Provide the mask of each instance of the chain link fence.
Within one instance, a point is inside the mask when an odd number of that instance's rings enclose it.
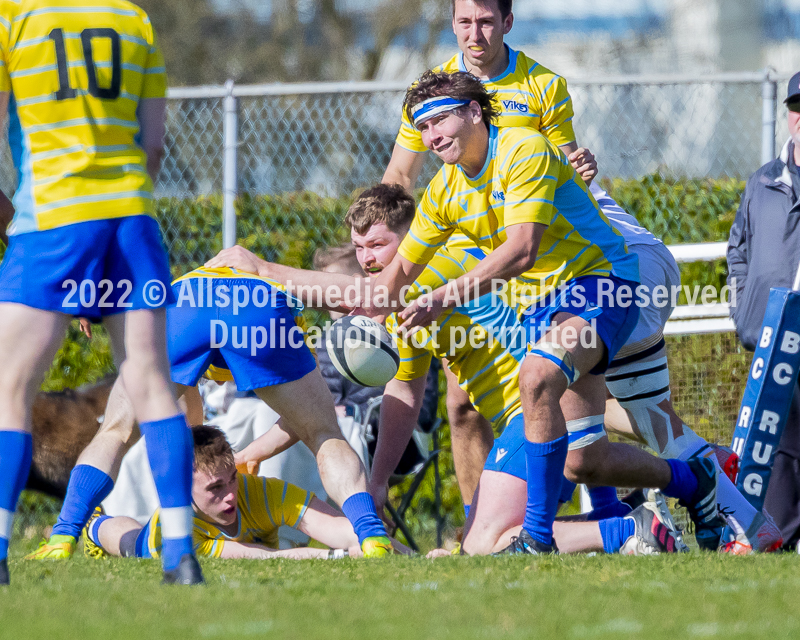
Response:
[[[168,102],[166,155],[156,187],[160,222],[176,275],[204,263],[226,244],[237,241],[265,256],[307,266],[314,248],[343,240],[342,216],[353,191],[379,181],[390,158],[399,124],[404,85],[358,84],[172,89]],[[745,179],[780,148],[787,138],[786,109],[774,96],[783,91],[786,79],[766,74],[738,74],[703,79],[642,77],[570,82],[578,141],[596,154],[602,176],[607,178],[668,180]],[[713,442],[729,444],[750,361],[731,332],[668,337],[673,397],[679,415],[701,435]],[[16,534],[32,542],[41,535],[41,523],[54,521],[59,502],[33,498],[23,506],[15,527]],[[678,237],[724,240],[716,230],[695,228],[689,236],[679,211],[661,228]],[[0,189],[13,194],[16,179],[7,147],[0,148]],[[696,192],[693,207],[711,207],[712,183]],[[438,168],[439,162],[429,153],[418,185],[425,185]],[[223,216],[237,216],[238,232],[226,236]],[[654,208],[674,206],[655,191],[648,195]],[[234,207],[224,207],[225,195],[239,194]]]

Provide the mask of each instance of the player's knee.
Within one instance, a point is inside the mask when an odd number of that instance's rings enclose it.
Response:
[[[520,394],[526,399],[534,403],[548,401],[558,401],[566,389],[563,376],[555,365],[541,358],[529,357],[524,361],[520,370],[519,379]]]
[[[566,461],[564,474],[567,479],[577,484],[599,484],[601,476],[601,465],[598,459],[585,449],[579,449],[570,451]]]

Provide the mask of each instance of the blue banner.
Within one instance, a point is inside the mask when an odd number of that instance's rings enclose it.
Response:
[[[784,288],[772,288],[770,292],[768,304],[741,405],[733,438],[732,448],[742,459],[736,486],[758,511],[762,509],[774,459],[791,405],[800,366],[800,293]]]

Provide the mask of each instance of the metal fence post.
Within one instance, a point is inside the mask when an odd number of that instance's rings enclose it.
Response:
[[[226,93],[223,105],[224,118],[223,123],[223,139],[224,145],[223,168],[223,248],[228,248],[234,246],[237,240],[235,203],[238,187],[237,170],[238,148],[238,108],[237,99],[233,94],[234,80],[227,80],[225,87]]]
[[[772,78],[773,68],[767,67],[764,71],[764,78],[762,84],[762,141],[761,164],[765,164],[775,159],[776,155],[776,129],[777,107],[777,81]]]

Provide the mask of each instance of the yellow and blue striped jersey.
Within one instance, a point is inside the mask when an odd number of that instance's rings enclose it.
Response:
[[[522,412],[518,386],[519,367],[526,354],[524,332],[516,317],[516,311],[498,291],[470,300],[464,299],[460,305],[447,309],[434,326],[419,329],[405,340],[398,338],[396,315],[392,314],[386,321],[387,329],[396,340],[401,360],[396,379],[408,381],[427,375],[432,357],[447,358],[451,370],[457,377],[459,384],[468,394],[475,408],[499,429],[504,428],[508,421]],[[406,300],[411,301],[426,291],[435,289],[463,275],[478,264],[479,260],[463,250],[447,246],[438,251],[409,291]]]
[[[296,527],[303,517],[314,494],[279,479],[242,474],[238,474],[238,529],[235,535],[226,534],[216,526],[197,517],[193,519],[194,528],[193,533],[195,551],[198,555],[214,557],[220,557],[226,541],[260,544],[273,549],[279,549],[278,528],[283,525]],[[156,510],[150,520],[147,543],[151,557],[158,557],[161,546],[160,510]]]
[[[173,288],[183,282],[189,285],[185,293],[190,297],[186,301],[190,307],[201,307],[212,304],[213,293],[212,280],[225,279],[250,279],[262,281],[266,285],[273,287],[285,295],[294,316],[295,323],[301,328],[305,335],[308,331],[308,326],[302,314],[304,306],[300,300],[288,294],[284,285],[274,280],[261,276],[230,267],[222,267],[212,268],[200,267],[177,278],[172,282]],[[203,377],[219,383],[234,381],[234,377],[229,369],[216,366],[211,364]],[[207,279],[206,285],[192,286],[188,281],[198,279]],[[175,294],[180,307],[184,294],[183,289],[178,287]],[[315,353],[313,347],[309,344],[312,354]]]
[[[530,127],[540,131],[558,147],[576,142],[573,127],[573,107],[565,80],[519,51],[506,47],[509,55],[509,66],[500,76],[484,81],[485,88],[495,91],[500,114],[496,124],[501,127]],[[395,143],[408,150],[419,153],[427,151],[422,141],[421,134],[411,123],[403,109],[401,126]],[[463,60],[463,53],[459,54],[433,70],[437,72],[444,71],[450,73],[466,70]]]
[[[537,130],[522,127],[499,129],[493,126],[489,130],[489,147],[485,164],[477,176],[469,178],[459,165],[444,165],[430,183],[419,205],[410,230],[399,247],[399,254],[415,264],[426,264],[455,230],[462,232],[488,255],[506,241],[506,226],[523,223],[540,223],[548,226],[539,246],[535,266],[514,281],[518,303],[523,308],[553,291],[559,284],[585,275],[614,276],[635,282],[639,281],[638,258],[628,251],[621,234],[611,225],[563,153]]]
[[[145,12],[126,0],[0,0],[0,92],[9,92],[9,141],[19,181],[13,201],[16,211],[9,235],[50,229],[79,222],[153,213],[153,185],[146,169],[146,155],[137,140],[140,129],[136,111],[142,98],[160,98],[166,95],[165,65],[151,24]]]

